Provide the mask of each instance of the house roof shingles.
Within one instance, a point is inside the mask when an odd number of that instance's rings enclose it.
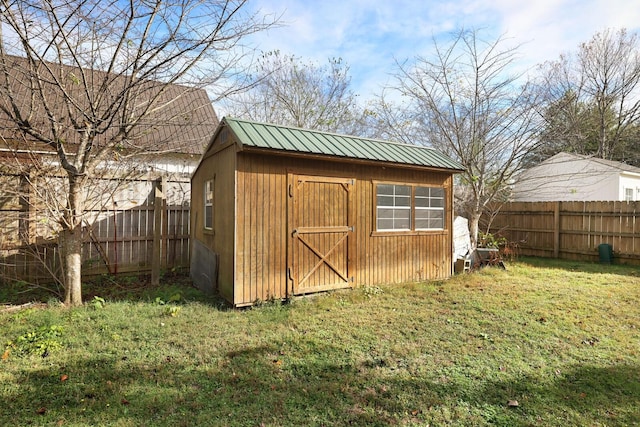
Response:
[[[285,152],[320,155],[361,160],[372,161],[459,171],[463,171],[463,166],[454,160],[435,150],[427,147],[331,133],[250,121],[224,117],[220,126],[228,126],[236,136],[241,144],[246,147],[267,149]]]
[[[89,97],[97,110],[93,115],[97,117],[109,108],[113,108],[112,100],[117,99],[130,77],[96,70],[84,70],[55,63],[39,64],[37,71],[30,67],[25,57],[5,56],[8,81],[3,76],[0,82],[3,93],[10,86],[18,102],[17,106],[25,117],[30,116],[29,121],[48,135],[50,126],[39,92],[32,90],[36,78],[40,81],[49,106],[59,122],[68,125],[63,130],[64,139],[72,142],[78,140],[78,132],[73,129],[71,118],[82,121],[84,112],[89,110]],[[175,84],[167,85],[160,82],[146,81],[137,87],[138,92],[130,106],[134,112],[143,110],[151,98],[159,94],[152,111],[141,120],[127,140],[133,147],[150,152],[201,154],[219,122],[205,90]],[[7,140],[21,140],[21,133],[15,123],[0,109],[0,138]],[[122,111],[116,109],[112,126],[97,138],[98,145],[116,134],[119,123],[128,119],[120,116]],[[77,77],[82,71],[87,77],[89,88],[95,87],[95,92],[88,94]],[[54,77],[61,81],[67,94],[74,100],[71,104],[67,103],[59,85],[52,83]],[[1,97],[2,107],[12,110],[8,97]],[[28,137],[26,142],[31,142],[43,149],[48,148]],[[102,98],[102,103],[95,102],[98,91]],[[36,101],[32,107],[29,101],[33,95]],[[106,90],[100,86],[106,81]]]

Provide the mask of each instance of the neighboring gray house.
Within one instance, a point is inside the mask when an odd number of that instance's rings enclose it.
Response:
[[[523,172],[519,177],[513,188],[511,200],[516,201],[534,202],[545,201],[640,201],[640,168],[618,162],[581,155],[561,152]]]

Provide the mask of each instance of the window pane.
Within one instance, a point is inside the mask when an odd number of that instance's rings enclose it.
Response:
[[[409,186],[404,186],[396,185],[395,188],[395,194],[398,195],[410,196],[411,194],[411,187]]]
[[[404,219],[409,219],[410,217],[410,209],[398,209],[394,211],[394,216],[395,218]]]
[[[415,224],[415,226],[417,230],[424,229],[428,229],[429,227],[429,221],[426,219],[416,219]]]
[[[415,191],[415,195],[418,197],[429,197],[429,187],[416,187]]]
[[[393,219],[380,219],[379,217],[377,227],[378,230],[392,230],[393,228]]]
[[[382,184],[378,184],[377,187],[377,194],[380,195],[393,195],[394,193],[394,185]]]
[[[431,208],[432,209],[416,209],[416,222],[415,226],[417,230],[440,229],[444,229],[444,210],[436,208],[435,209]]]
[[[393,209],[389,209],[379,208],[377,211],[377,216],[378,218],[387,219],[392,219],[394,210]]]
[[[394,222],[394,229],[399,230],[409,230],[410,228],[410,221],[407,217],[407,219],[395,219]]]
[[[380,194],[377,198],[377,205],[380,206],[393,206],[394,200],[393,196],[380,196]]]
[[[416,207],[429,207],[429,200],[428,198],[420,197],[416,197],[415,199],[415,203]]]
[[[205,228],[212,228],[213,210],[213,208],[210,204],[209,206],[205,206]]]
[[[407,207],[411,206],[411,201],[410,197],[400,196],[395,198],[395,206],[398,206]]]
[[[213,180],[206,180],[204,188],[204,227],[208,229],[213,229],[213,205],[214,189]]]
[[[633,201],[633,189],[631,188],[625,188],[625,201]]]
[[[433,187],[431,188],[430,189],[431,197],[444,198],[444,190],[443,188]]]
[[[213,200],[213,181],[210,180],[205,182],[205,203],[211,203]]]
[[[427,219],[430,217],[429,214],[430,211],[427,209],[416,209],[415,215],[416,219],[416,220],[423,219]]]
[[[394,212],[394,229],[399,230],[410,230],[410,221],[411,213],[410,209],[396,209]]]

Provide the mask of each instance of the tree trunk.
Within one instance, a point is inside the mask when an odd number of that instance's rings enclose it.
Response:
[[[82,305],[81,265],[82,239],[81,227],[78,226],[73,229],[64,229],[59,236],[59,245],[63,266],[63,273],[65,292],[65,305],[70,306],[77,306]]]
[[[471,249],[474,250],[477,248],[479,232],[479,222],[481,215],[481,211],[470,212],[469,225],[470,231]]]
[[[84,204],[85,200],[83,191],[86,184],[86,178],[73,173],[69,173],[68,194],[68,203],[59,240],[63,267],[63,273],[65,292],[65,305],[70,306],[77,306],[82,305],[82,284],[81,280],[82,266],[82,221],[84,213]]]

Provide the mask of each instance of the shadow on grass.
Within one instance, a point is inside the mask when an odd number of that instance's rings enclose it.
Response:
[[[222,309],[229,309],[230,305],[217,295],[208,295],[194,287],[187,272],[167,274],[163,277],[159,286],[152,286],[149,275],[131,276],[120,276],[104,275],[83,283],[83,298],[84,302],[91,302],[96,296],[111,301],[146,302],[153,302],[158,298],[167,301],[179,294],[181,301],[201,302]],[[59,301],[63,299],[64,290],[57,284],[41,285],[36,285],[23,282],[0,283],[0,304],[6,304],[17,305],[34,302],[45,303],[55,300]]]
[[[188,366],[169,355],[162,359],[131,362],[126,357],[98,356],[69,363],[62,367],[23,372],[15,378],[16,387],[1,389],[3,402],[0,409],[0,421],[5,425],[56,424],[61,425],[238,425],[385,425],[402,423],[472,425],[579,425],[586,422],[607,425],[632,425],[640,419],[640,367],[625,365],[608,367],[578,366],[548,381],[526,377],[509,380],[465,380],[461,377],[432,379],[399,371],[379,360],[352,362],[346,357],[344,361],[326,360],[324,356],[336,352],[319,345],[316,359],[298,359],[283,352],[277,342],[230,352],[215,360],[190,361]],[[506,402],[511,399],[518,400],[518,407],[509,407]]]
[[[612,274],[635,277],[640,277],[640,266],[612,264],[606,264],[558,259],[531,257],[519,257],[517,261],[520,263],[529,265],[538,268],[546,268],[559,269],[574,272],[581,272],[597,274]]]

